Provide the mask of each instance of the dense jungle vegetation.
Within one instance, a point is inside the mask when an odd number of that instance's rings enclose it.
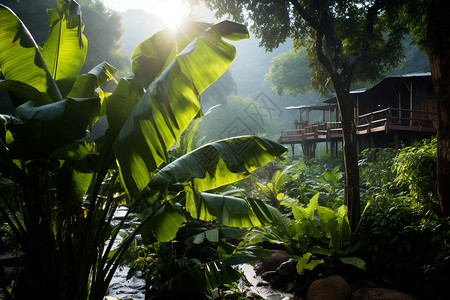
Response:
[[[288,290],[297,300],[305,297],[313,280],[336,274],[345,278],[353,288],[380,287],[400,291],[419,299],[448,299],[450,274],[450,220],[443,216],[439,204],[436,167],[438,139],[425,140],[401,149],[367,149],[357,156],[361,217],[355,225],[350,222],[345,194],[346,182],[343,152],[332,161],[324,150],[314,159],[287,156],[285,147],[263,136],[249,135],[213,140],[212,128],[202,128],[202,97],[216,104],[224,99],[213,96],[232,93],[233,80],[227,71],[236,55],[236,48],[227,41],[239,41],[250,37],[245,25],[225,20],[216,24],[186,21],[176,34],[168,29],[161,30],[139,44],[131,56],[130,74],[120,79],[127,60],[119,53],[110,50],[105,57],[117,61],[122,71],[90,55],[80,5],[73,0],[56,0],[56,6],[47,12],[50,29],[46,40],[38,43],[34,36],[42,33],[29,31],[18,15],[4,5],[0,5],[0,98],[7,110],[0,115],[0,236],[1,298],[6,299],[104,299],[114,274],[121,267],[128,267],[128,278],[144,278],[145,299],[198,299],[225,298],[244,299],[249,297],[238,267],[243,264],[254,264],[271,256],[274,250],[285,250],[289,257],[277,279],[268,280],[274,287]],[[238,101],[251,103],[251,99],[234,98],[228,105],[231,112]],[[114,48],[118,41],[114,37],[107,47]],[[216,81],[224,83],[207,90]],[[113,12],[108,21],[118,20]],[[126,212],[117,219],[118,211]]]

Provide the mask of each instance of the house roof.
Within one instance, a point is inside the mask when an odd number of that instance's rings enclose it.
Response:
[[[374,91],[388,84],[390,85],[392,82],[400,80],[404,78],[411,78],[416,79],[425,78],[429,77],[431,80],[431,73],[429,72],[420,72],[418,73],[413,73],[401,75],[395,75],[389,76],[383,79],[373,86],[369,88],[365,88],[353,91],[350,92],[351,96],[353,94],[361,94]],[[334,96],[329,98],[322,101],[324,103],[337,103],[336,96]]]
[[[335,103],[317,103],[319,104],[314,104],[297,106],[293,106],[285,107],[285,109],[290,110],[301,110],[305,109],[316,110],[329,110],[330,104],[332,108],[338,105]]]

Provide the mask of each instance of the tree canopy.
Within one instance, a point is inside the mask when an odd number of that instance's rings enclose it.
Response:
[[[272,59],[272,65],[269,71],[264,78],[272,84],[272,88],[278,95],[287,94],[293,96],[306,93],[312,89],[319,90],[322,86],[322,94],[328,92],[331,88],[331,83],[312,86],[311,81],[312,74],[308,67],[308,57],[305,49],[299,49],[280,54]],[[404,50],[404,58],[397,66],[380,75],[384,77],[391,75],[400,75],[418,72],[424,72],[430,69],[427,54],[420,48],[418,48],[414,41],[407,35],[402,42],[402,46]],[[352,89],[357,89],[374,83],[373,81],[363,82],[357,79],[352,82]],[[375,78],[376,81],[382,78]]]
[[[215,10],[216,17],[230,16],[239,21],[248,23],[251,30],[260,41],[260,45],[271,51],[289,38],[292,38],[296,49],[302,48],[306,49],[309,60],[308,65],[311,70],[312,87],[319,91],[325,92],[329,89],[330,75],[318,61],[317,52],[317,32],[325,30],[324,15],[330,13],[330,25],[336,34],[336,44],[342,51],[342,55],[355,66],[352,71],[352,80],[374,80],[391,68],[397,66],[403,58],[403,48],[400,42],[405,31],[402,27],[397,26],[394,31],[391,25],[392,8],[394,4],[387,5],[384,1],[344,1],[340,0],[330,1],[290,1],[284,0],[262,1],[255,0],[247,1],[235,1],[203,0],[208,7]],[[323,54],[330,60],[330,54],[324,50]],[[279,60],[289,60],[287,55]],[[306,69],[301,66],[300,71]],[[371,42],[366,42],[369,37]],[[303,86],[297,88],[303,90]],[[372,12],[380,13],[374,15]]]
[[[275,0],[269,1],[247,0],[224,1],[220,0],[202,0],[210,9],[216,9],[216,17],[228,15],[238,20],[248,22],[251,30],[261,41],[261,45],[270,51],[285,41],[289,37],[293,39],[295,48],[304,48],[308,53],[312,85],[324,91],[328,82],[332,82],[341,114],[344,155],[344,163],[346,174],[345,199],[352,228],[355,229],[360,216],[358,155],[356,140],[356,129],[354,121],[353,102],[350,96],[350,86],[355,79],[366,81],[374,79],[392,67],[397,65],[403,56],[403,50],[400,42],[406,30],[402,26],[392,27],[392,17],[398,12],[398,7],[403,2],[399,0],[348,1],[342,0]]]

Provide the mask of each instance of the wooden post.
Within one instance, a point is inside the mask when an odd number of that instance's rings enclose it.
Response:
[[[292,153],[292,157],[296,156],[295,155],[295,144],[291,144]]]
[[[360,106],[359,101],[359,96],[357,96],[357,107],[356,114],[355,125],[358,125],[359,117]]]
[[[410,115],[410,127],[412,127],[413,123],[413,92],[412,88],[413,88],[412,84],[412,80],[411,78],[410,85],[410,110],[411,108]]]
[[[309,117],[309,108],[307,108],[306,111],[307,117],[306,115],[307,119],[306,121],[307,123],[307,127],[311,125],[310,124],[309,120],[310,122]]]
[[[329,104],[329,120],[330,124],[332,121],[331,106],[330,102]]]
[[[395,149],[398,150],[400,149],[400,139],[399,135],[394,135],[394,141]]]

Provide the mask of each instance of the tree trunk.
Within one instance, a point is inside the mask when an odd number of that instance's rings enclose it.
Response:
[[[450,22],[450,18],[447,17],[450,10],[450,1],[446,0],[426,0],[427,30],[427,47],[432,78],[438,105],[438,120],[437,143],[437,167],[438,193],[441,210],[444,216],[450,216],[450,119]]]
[[[355,232],[360,218],[360,202],[359,179],[358,154],[357,150],[356,129],[354,121],[354,116],[352,102],[349,92],[349,85],[339,80],[333,79],[333,82],[341,115],[341,119],[343,136],[343,149],[345,173],[346,177],[344,196],[344,203],[347,207],[349,220],[352,232]]]

